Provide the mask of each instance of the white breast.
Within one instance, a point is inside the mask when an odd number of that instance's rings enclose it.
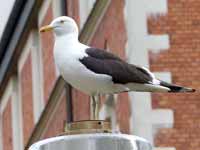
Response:
[[[109,89],[106,88],[112,88],[111,86],[113,85],[111,77],[107,75],[99,74],[94,73],[86,68],[79,60],[80,59],[84,57],[88,57],[84,50],[88,47],[87,46],[80,43],[72,44],[66,46],[66,45],[61,46],[61,44],[56,43],[54,49],[54,56],[56,64],[57,65],[60,72],[64,79],[74,87],[88,94],[92,94],[109,90]]]

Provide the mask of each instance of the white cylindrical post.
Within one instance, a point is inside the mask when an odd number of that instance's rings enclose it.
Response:
[[[71,135],[56,137],[40,141],[32,145],[29,149],[30,150],[152,150],[152,147],[150,143],[144,139],[136,136],[123,134],[103,133],[96,133],[94,134],[83,134]]]

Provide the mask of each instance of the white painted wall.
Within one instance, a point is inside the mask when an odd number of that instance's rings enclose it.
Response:
[[[37,30],[31,32],[32,43],[30,44],[28,48],[31,49],[32,65],[32,71],[33,95],[33,101],[34,119],[34,123],[37,123],[44,108],[43,83],[43,78],[42,53],[39,42],[39,34]]]
[[[20,94],[20,90],[19,82],[16,76],[11,79],[13,80],[12,83],[13,88],[12,95],[12,125],[13,133],[12,131],[13,143],[13,150],[22,150],[24,148],[23,137],[23,126],[22,122],[23,118],[22,117],[22,104]]]

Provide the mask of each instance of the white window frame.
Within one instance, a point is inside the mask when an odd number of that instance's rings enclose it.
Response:
[[[33,30],[31,33],[32,42],[31,43],[30,47],[27,47],[31,49],[32,67],[32,78],[33,98],[33,102],[34,120],[35,125],[38,121],[44,108],[44,103],[43,82],[43,78],[42,53],[41,49],[39,46],[39,35],[38,31]]]
[[[23,126],[22,119],[23,121],[22,112],[22,107],[21,96],[20,91],[21,91],[19,83],[17,77],[13,77],[12,80],[13,80],[12,83],[13,88],[12,95],[12,120],[13,138],[13,149],[16,150],[22,150],[24,148],[23,137]]]

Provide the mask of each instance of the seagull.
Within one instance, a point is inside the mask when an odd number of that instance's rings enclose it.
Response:
[[[147,69],[147,68],[128,63],[123,60],[117,56],[102,49],[98,48],[91,47],[83,44],[79,42],[78,37],[79,32],[78,27],[76,23],[72,18],[66,16],[62,16],[53,20],[50,24],[40,28],[40,32],[53,31],[55,36],[54,51],[54,59],[60,73],[64,80],[70,84],[75,88],[91,96],[93,103],[94,110],[93,111],[93,118],[98,118],[98,111],[97,107],[98,102],[95,97],[101,94],[112,94],[131,91],[146,92],[194,92],[196,89],[176,85],[168,83],[164,81],[157,79],[154,74]]]

